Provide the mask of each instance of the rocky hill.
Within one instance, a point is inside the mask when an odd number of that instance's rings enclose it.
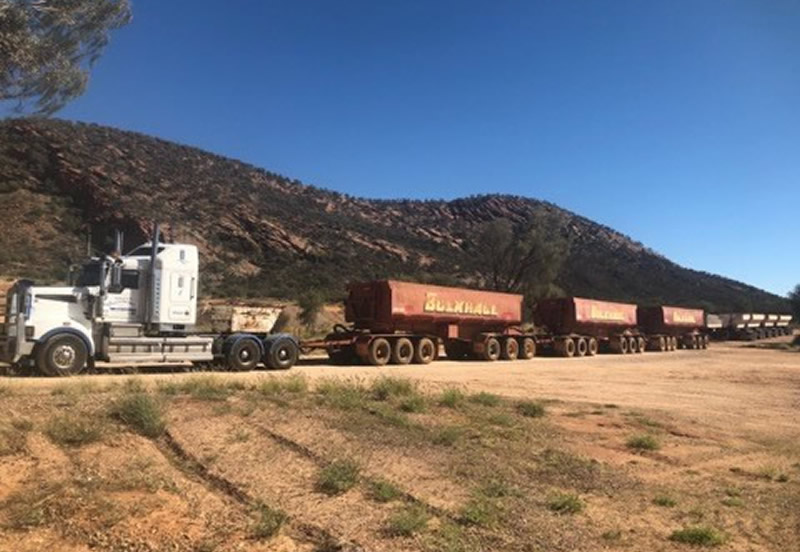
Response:
[[[123,228],[129,246],[146,239],[154,217],[165,223],[168,237],[198,244],[204,261],[203,289],[210,295],[296,297],[313,288],[332,298],[341,295],[347,280],[392,277],[474,285],[476,260],[469,248],[479,226],[500,216],[519,223],[532,216],[549,222],[546,231],[566,237],[571,247],[557,284],[567,293],[617,300],[694,305],[716,310],[744,309],[787,310],[785,299],[727,278],[683,268],[620,233],[551,204],[523,197],[487,195],[449,201],[369,200],[325,190],[227,158],[144,135],[99,126],[53,120],[14,119],[0,123],[0,275],[28,275],[45,281],[63,278],[66,266],[84,256],[89,230],[93,249],[109,251],[111,228]]]

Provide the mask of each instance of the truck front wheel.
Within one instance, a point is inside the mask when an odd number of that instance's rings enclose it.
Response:
[[[82,372],[86,365],[88,353],[85,343],[77,336],[70,334],[59,334],[50,338],[38,348],[35,359],[37,368],[44,374],[48,376],[61,377],[76,375]]]

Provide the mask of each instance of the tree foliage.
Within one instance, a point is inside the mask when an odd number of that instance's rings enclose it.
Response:
[[[529,218],[522,224],[515,226],[507,219],[497,219],[484,224],[477,237],[473,253],[477,269],[484,285],[494,290],[525,294],[527,299],[534,299],[559,292],[554,283],[568,255],[568,241],[555,231],[559,222],[550,216],[539,217],[534,215]]]
[[[98,59],[109,40],[109,32],[128,23],[132,19],[128,0],[0,0],[0,101],[16,101],[16,111],[21,112],[29,109],[39,114],[52,114],[85,91],[90,67]]]
[[[789,299],[791,303],[793,311],[793,315],[796,322],[800,320],[800,284],[795,286],[793,291],[789,293]]]

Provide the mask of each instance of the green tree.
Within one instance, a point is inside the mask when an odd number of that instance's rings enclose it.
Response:
[[[298,300],[298,305],[300,309],[299,320],[308,330],[313,330],[318,315],[321,311],[324,304],[324,301],[321,295],[315,291],[310,291],[300,296]]]
[[[29,109],[38,114],[52,114],[85,91],[90,67],[98,59],[109,40],[109,32],[128,23],[131,18],[131,11],[127,0],[0,0],[0,101],[16,102],[15,110],[20,113]]]
[[[800,322],[800,284],[795,286],[793,291],[789,293],[789,299],[791,303],[795,322]]]
[[[496,219],[483,225],[479,232],[473,250],[475,265],[484,286],[499,291],[525,294],[526,299],[526,310],[532,309],[537,299],[562,293],[555,283],[568,253],[568,241],[558,233],[559,221],[550,215],[538,216],[533,215],[522,224],[515,226],[507,219]]]

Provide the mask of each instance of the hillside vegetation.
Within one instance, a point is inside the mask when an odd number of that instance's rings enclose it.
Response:
[[[609,299],[697,306],[713,310],[788,310],[783,298],[726,278],[683,268],[616,231],[548,203],[517,196],[486,195],[448,201],[368,200],[321,189],[246,164],[189,147],[134,133],[99,126],[53,120],[15,119],[0,123],[0,216],[4,230],[0,235],[0,274],[52,281],[63,278],[68,264],[83,258],[90,228],[94,250],[109,251],[112,227],[124,229],[128,246],[146,240],[154,217],[165,223],[168,238],[198,244],[203,258],[203,292],[217,296],[266,296],[296,298],[313,289],[331,300],[342,296],[347,281],[386,277],[478,286],[476,267],[483,261],[473,254],[473,241],[482,224],[502,217],[518,225],[531,218],[548,223],[544,233],[563,236],[569,244],[566,262],[555,283],[566,293]]]

